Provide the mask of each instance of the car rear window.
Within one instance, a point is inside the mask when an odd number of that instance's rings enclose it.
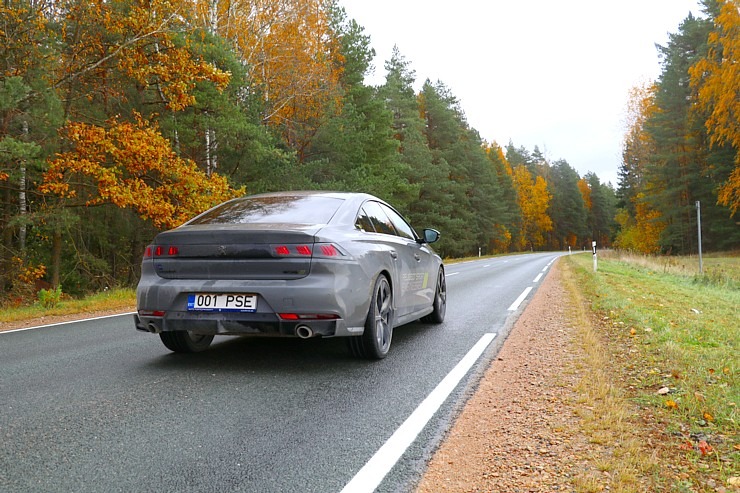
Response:
[[[311,196],[298,195],[288,196],[247,197],[224,203],[191,220],[188,224],[235,224],[258,223],[311,224],[327,224],[336,212],[342,203],[344,199],[322,196]]]

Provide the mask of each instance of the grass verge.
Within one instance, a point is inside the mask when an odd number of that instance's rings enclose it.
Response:
[[[589,306],[586,312],[576,311],[582,345],[588,355],[586,365],[590,374],[578,390],[584,401],[584,429],[596,441],[607,441],[615,448],[611,457],[601,459],[604,469],[625,478],[621,491],[644,491],[644,486],[632,488],[640,476],[650,479],[649,491],[708,492],[740,490],[740,464],[738,364],[740,360],[740,294],[732,276],[701,277],[620,257],[599,259],[598,272],[593,272],[591,256],[579,255],[565,258],[570,289],[585,297]],[[594,312],[599,332],[594,332],[583,319]],[[595,481],[583,481],[581,491],[598,491],[589,488]],[[732,270],[739,259],[734,258],[725,270]]]
[[[90,313],[123,309],[132,309],[135,305],[135,291],[131,289],[113,289],[80,299],[64,299],[52,307],[45,307],[40,303],[21,307],[0,309],[0,323],[9,323],[45,317],[62,316],[83,313]]]
[[[577,271],[580,267],[572,262],[562,262],[561,266],[562,282],[571,303],[569,315],[575,333],[576,354],[582,355],[571,370],[581,376],[575,389],[576,397],[573,406],[579,419],[574,432],[583,434],[590,445],[586,459],[592,467],[584,467],[574,475],[573,484],[575,493],[595,493],[607,490],[619,493],[634,493],[646,491],[649,478],[657,467],[655,459],[649,451],[644,448],[633,411],[634,406],[615,377],[615,362],[610,353],[612,349],[604,337],[599,321],[595,319],[583,296]]]

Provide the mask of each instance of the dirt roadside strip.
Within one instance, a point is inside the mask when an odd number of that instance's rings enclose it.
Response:
[[[574,404],[578,396],[575,390],[581,378],[581,356],[574,341],[575,333],[570,295],[564,286],[562,269],[557,261],[512,329],[497,358],[487,370],[474,394],[467,403],[432,460],[418,488],[417,493],[468,492],[573,491],[577,476],[590,475],[586,451],[592,446],[578,429],[579,419]],[[593,476],[605,487],[609,482],[605,474],[599,472]]]

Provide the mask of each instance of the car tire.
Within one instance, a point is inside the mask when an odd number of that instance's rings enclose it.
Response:
[[[446,288],[446,281],[443,267],[440,269],[437,278],[437,282],[433,304],[433,311],[429,314],[421,318],[422,322],[439,324],[443,322],[446,314],[446,299],[447,295]]]
[[[187,331],[171,331],[169,332],[162,332],[159,334],[162,341],[165,346],[172,351],[178,353],[192,353],[204,351],[209,347],[214,337],[213,335],[207,335],[193,334]]]
[[[353,355],[360,358],[378,360],[386,357],[390,348],[393,330],[393,296],[391,287],[385,275],[380,274],[376,280],[372,293],[372,297],[365,324],[365,330],[361,336],[351,337],[348,340],[350,350]]]

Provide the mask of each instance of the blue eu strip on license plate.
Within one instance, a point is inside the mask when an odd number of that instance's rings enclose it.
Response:
[[[248,312],[255,312],[257,305],[257,296],[253,294],[219,293],[194,293],[188,295],[188,300],[187,309],[190,311],[225,311]]]

